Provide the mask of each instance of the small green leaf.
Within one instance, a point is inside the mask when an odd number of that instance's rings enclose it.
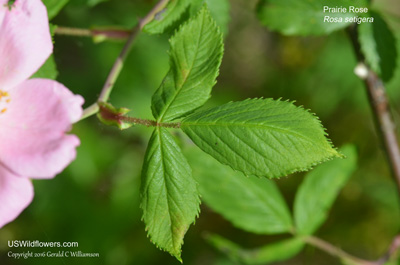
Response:
[[[58,74],[58,73],[54,59],[53,55],[51,55],[36,73],[33,74],[31,78],[43,78],[55,80],[57,78]]]
[[[214,159],[198,149],[193,147],[185,153],[194,171],[194,175],[199,184],[200,194],[207,205],[230,221],[237,227],[253,233],[264,234],[274,234],[288,232],[293,230],[292,220],[286,204],[274,182],[266,179],[262,179],[254,177],[246,177],[242,174],[220,164]]]
[[[324,35],[346,27],[352,23],[346,22],[345,19],[358,15],[349,11],[349,6],[362,7],[369,7],[365,0],[352,0],[351,3],[347,0],[331,0],[327,1],[321,0],[260,0],[257,11],[260,21],[271,30],[275,30],[286,35]],[[324,12],[324,6],[330,8],[343,7],[347,8],[347,12],[338,12],[332,13]],[[326,16],[342,19],[343,20],[335,23],[324,22]]]
[[[149,143],[145,157],[142,173],[141,198],[141,207],[143,210],[143,219],[146,225],[146,229],[151,240],[155,244],[160,248],[167,251],[181,261],[180,255],[184,236],[190,225],[195,219],[199,212],[199,207],[200,201],[195,180],[192,177],[191,169],[176,142],[169,132],[164,128],[157,127],[154,131]]]
[[[385,81],[389,81],[393,77],[396,67],[397,55],[396,40],[391,30],[381,16],[376,13],[372,13],[374,19],[374,23],[363,23],[358,26],[359,36],[359,40],[361,47],[361,49],[369,66]]]
[[[308,235],[314,233],[327,218],[328,212],[341,189],[345,184],[355,170],[357,165],[357,156],[354,146],[344,146],[341,150],[346,157],[345,159],[331,161],[319,166],[309,173],[307,174],[296,195],[294,206],[294,211],[297,233],[303,235]]]
[[[203,7],[196,17],[190,20],[182,26],[176,34],[171,38],[170,63],[171,68],[160,87],[153,96],[152,101],[152,109],[154,117],[160,122],[167,122],[181,117],[201,106],[207,101],[210,96],[211,90],[215,84],[222,58],[223,48],[222,37],[218,29],[207,8]]]
[[[233,102],[214,108],[192,114],[181,122],[181,128],[203,151],[211,155],[220,162],[248,175],[265,176],[269,178],[274,178],[284,176],[294,172],[307,170],[317,164],[340,156],[326,137],[326,134],[319,120],[309,112],[296,106],[289,102],[277,101],[270,99],[252,99],[239,102]]]
[[[50,20],[56,16],[61,10],[69,1],[70,0],[43,0],[43,2],[45,5],[47,9],[49,20]]]
[[[220,236],[216,235],[208,235],[206,238],[208,242],[227,256],[234,261],[249,265],[268,264],[286,260],[291,258],[297,255],[303,248],[305,244],[300,238],[295,238],[284,240],[274,243],[255,249],[249,250],[243,249],[239,246],[232,242]]]
[[[190,4],[190,0],[170,0],[166,6],[159,12],[155,15],[154,19],[143,28],[143,31],[150,34],[160,34],[164,32],[172,25],[179,20],[186,10]]]

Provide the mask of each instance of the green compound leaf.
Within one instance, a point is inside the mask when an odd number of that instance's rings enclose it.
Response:
[[[284,240],[261,247],[256,249],[248,250],[244,249],[232,242],[220,236],[216,235],[208,235],[206,238],[209,243],[217,249],[222,252],[226,255],[232,260],[238,262],[242,264],[252,265],[265,264],[269,264],[289,259],[297,255],[303,248],[305,244],[300,238],[295,238]]]
[[[141,200],[141,207],[143,210],[143,218],[151,241],[163,250],[167,251],[181,261],[180,255],[184,236],[190,225],[195,219],[199,212],[199,207],[200,201],[195,180],[192,177],[191,169],[181,151],[174,139],[166,129],[158,127],[153,133],[148,146],[142,171]]]
[[[49,20],[50,20],[56,16],[61,10],[69,1],[70,0],[42,0],[45,5],[47,9]]]
[[[265,176],[269,178],[274,178],[284,176],[294,172],[307,170],[317,164],[340,156],[326,137],[326,134],[319,120],[311,113],[289,102],[277,101],[270,99],[251,99],[239,102],[233,102],[214,108],[192,114],[182,121],[181,128],[203,151],[211,155],[220,162],[248,175]]]
[[[357,156],[354,146],[344,146],[341,150],[346,157],[345,159],[331,161],[319,166],[309,173],[307,175],[300,187],[296,195],[294,206],[294,211],[297,233],[301,235],[308,235],[314,233],[327,218],[328,212],[341,189],[345,184],[355,170],[357,165]]]
[[[212,158],[197,148],[193,147],[184,153],[193,167],[194,175],[199,184],[200,193],[204,201],[216,212],[222,215],[237,227],[253,233],[264,234],[275,234],[293,231],[293,226],[291,217],[286,204],[274,182],[264,178],[246,177],[242,174],[222,165]]]
[[[204,6],[195,18],[184,24],[175,35],[171,38],[170,63],[171,69],[163,81],[160,87],[153,96],[152,101],[152,111],[154,116],[158,122],[164,122],[171,121],[191,112],[205,103],[210,96],[211,90],[215,84],[222,58],[223,50],[222,36],[218,29],[207,8]]]
[[[396,40],[391,30],[381,16],[377,13],[373,13],[374,23],[363,23],[358,26],[359,36],[359,40],[361,47],[361,49],[369,66],[385,81],[389,81],[393,76],[395,71],[397,58]]]
[[[154,19],[143,28],[143,31],[150,34],[160,34],[164,32],[168,28],[181,18],[185,11],[188,7],[190,3],[190,0],[170,0],[166,6],[160,12],[155,15]]]
[[[330,13],[324,12],[324,5],[331,8],[340,7],[345,7],[349,10],[349,6],[362,7],[364,8],[369,6],[365,0],[354,0],[350,1],[346,0],[331,0],[327,1],[321,0],[260,0],[257,10],[258,16],[261,22],[271,30],[275,30],[286,35],[324,35],[346,27],[352,23],[346,22],[346,18],[357,16],[350,12],[343,13],[345,12]],[[328,16],[344,20],[342,22],[332,23],[324,22],[324,16]]]

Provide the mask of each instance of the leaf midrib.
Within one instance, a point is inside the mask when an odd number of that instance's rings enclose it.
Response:
[[[173,249],[174,253],[176,250],[176,246],[174,238],[173,228],[173,224],[174,222],[171,215],[170,207],[170,203],[168,193],[168,188],[167,188],[165,175],[166,169],[164,157],[163,146],[163,142],[162,140],[160,127],[158,127],[156,128],[158,135],[158,139],[160,146],[160,154],[162,166],[163,174],[162,173],[163,177],[164,181],[163,180],[164,187],[166,191],[167,210],[171,225],[170,227],[171,237]]]
[[[222,127],[243,127],[254,128],[267,129],[271,130],[280,131],[291,135],[300,137],[301,138],[310,142],[314,142],[314,140],[309,137],[306,136],[293,131],[282,128],[272,126],[263,124],[256,124],[236,123],[217,123],[219,124],[213,123],[198,123],[182,122],[181,126],[182,130],[185,127],[201,126],[208,127],[213,127],[217,126]]]
[[[178,88],[171,101],[166,105],[165,109],[158,120],[158,122],[162,122],[165,115],[168,111],[173,102],[174,102],[184,86],[186,84],[187,80],[191,73],[193,69],[193,67],[198,55],[200,43],[200,40],[202,35],[204,24],[204,18],[205,14],[204,12],[201,25],[199,37],[197,42],[195,55],[191,65],[188,71],[188,73],[185,77],[181,86],[179,87]],[[176,84],[175,81],[175,77],[174,80],[174,84]]]

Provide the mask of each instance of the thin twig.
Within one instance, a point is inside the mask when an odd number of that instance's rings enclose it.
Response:
[[[349,254],[329,243],[319,238],[311,236],[307,237],[306,236],[303,240],[307,243],[322,250],[327,253],[331,255],[339,258],[352,264],[365,265],[378,265],[381,264],[374,261],[369,261],[361,259],[357,257],[355,257]]]
[[[57,26],[54,31],[54,34],[61,35],[73,36],[84,37],[92,37],[93,35],[91,30],[89,29],[76,28],[66,27]]]
[[[127,116],[126,114],[130,110],[123,108],[118,108],[120,109],[114,107],[110,104],[101,102],[97,105],[99,105],[99,110],[98,114],[100,119],[104,122],[105,120],[107,125],[111,122],[116,125],[126,124],[133,125],[143,125],[149,127],[155,127],[176,128],[180,128],[181,124],[179,123],[160,123],[154,120],[143,119],[134,117]]]
[[[129,123],[143,125],[149,127],[155,127],[174,128],[180,128],[181,124],[179,123],[158,123],[157,121],[151,120],[143,119],[132,117],[125,116],[121,116],[117,118],[121,121],[123,121]]]
[[[114,28],[95,28],[91,29],[75,28],[69,27],[57,26],[54,31],[55,35],[60,35],[80,37],[86,37],[101,38],[115,40],[127,40],[131,33],[131,31],[129,30]]]
[[[123,67],[124,62],[137,36],[146,24],[153,20],[154,16],[164,8],[168,2],[168,0],[160,0],[154,7],[143,19],[139,20],[138,25],[133,28],[129,37],[120,54],[115,61],[114,65],[111,69],[100,94],[98,101],[107,102],[114,85]],[[97,102],[96,102],[84,110],[81,120],[97,113],[99,109]]]
[[[390,168],[391,168],[392,174],[396,182],[400,194],[400,151],[398,141],[396,135],[395,125],[390,110],[390,106],[383,82],[377,75],[376,73],[366,66],[365,60],[360,48],[358,37],[357,26],[352,26],[349,30],[350,35],[357,58],[359,62],[364,68],[364,69],[359,76],[364,81],[367,91],[371,108],[373,111],[375,119],[375,123],[381,139],[384,145],[384,148],[387,155]]]
[[[389,159],[389,163],[394,177],[397,183],[399,191],[400,193],[400,153],[397,139],[395,129],[395,125],[393,121],[392,116],[390,112],[390,107],[389,103],[383,83],[373,71],[369,70],[367,78],[364,81],[366,86],[368,90],[368,94],[370,103],[373,108],[374,113],[377,125],[381,135],[382,141],[384,142],[385,150]]]
[[[385,152],[388,158],[388,162],[394,178],[397,184],[398,190],[400,196],[400,151],[398,141],[396,135],[396,127],[390,111],[391,107],[382,81],[375,72],[370,69],[366,64],[365,59],[361,51],[360,44],[358,40],[358,35],[357,26],[353,25],[348,30],[359,65],[356,69],[356,73],[364,82],[368,95],[370,105],[374,115],[374,118],[377,130],[384,145]],[[394,238],[394,239],[387,253],[374,264],[380,265],[384,264],[391,259],[397,254],[400,248],[400,234]]]

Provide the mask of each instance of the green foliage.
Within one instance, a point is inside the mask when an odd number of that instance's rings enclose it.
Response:
[[[245,173],[258,176],[279,177],[301,170],[306,170],[314,165],[339,155],[325,136],[325,132],[318,120],[306,110],[295,107],[292,103],[272,100],[257,99],[235,103],[231,103],[206,111],[193,114],[182,121],[181,128],[204,151],[212,155],[219,161]],[[170,62],[171,69],[152,98],[152,112],[158,123],[167,122],[186,116],[205,103],[208,99],[218,73],[223,51],[222,37],[205,4],[195,17],[186,22],[171,39]],[[208,183],[202,180],[205,200],[217,210],[239,227],[259,233],[274,233],[287,232],[292,229],[292,222],[284,201],[274,184],[261,179],[247,179],[242,176],[221,174]],[[163,130],[156,129],[149,146],[144,165],[143,173],[144,193],[147,197],[142,201],[167,205],[170,210],[169,201],[173,196],[178,197],[178,191],[183,192],[183,185],[177,188],[174,193],[159,197],[154,194],[160,194],[160,187],[147,187],[156,174],[163,180],[173,179],[173,183],[186,176],[189,172],[179,172],[179,168],[160,170],[160,163],[164,166],[163,157],[173,156],[175,160],[169,163],[184,163],[178,147],[174,147],[175,153],[167,154],[160,158],[154,158],[155,149],[161,153],[165,149],[162,138],[155,135],[170,135]],[[145,220],[152,240],[161,248],[168,251],[179,259],[180,249],[185,232],[195,217],[188,206],[185,213],[188,217],[184,223],[176,228],[174,222],[164,223],[165,212],[155,217],[156,208],[143,205]],[[219,195],[224,195],[222,200],[213,187],[216,181],[221,184],[229,183]],[[253,215],[241,215],[244,209],[252,209]],[[181,199],[173,199],[174,205],[179,208]],[[231,203],[238,202],[237,207],[225,207]],[[234,191],[241,188],[242,192],[239,197]],[[197,196],[196,191],[189,189],[192,196]],[[155,166],[150,168],[149,164],[154,162]],[[269,191],[266,196],[263,189]]]
[[[143,32],[144,31],[150,34],[158,34],[162,33],[169,27],[179,20],[183,14],[190,4],[190,0],[170,0],[164,9],[155,15],[154,19],[143,28]]]
[[[384,81],[389,81],[393,77],[396,66],[397,57],[396,40],[390,28],[381,16],[377,13],[373,13],[374,21],[373,23],[361,23],[358,28],[360,46],[361,44],[361,49],[369,66],[378,74],[379,74]]]
[[[387,165],[375,145],[375,136],[371,131],[369,120],[371,116],[362,84],[353,73],[356,58],[344,32],[337,32],[326,38],[283,37],[267,31],[262,32],[253,16],[254,1],[231,0],[233,8],[227,52],[218,85],[207,105],[212,106],[256,96],[280,97],[294,99],[322,117],[327,128],[331,128],[335,142],[354,141],[360,148],[359,170],[350,184],[335,205],[335,210],[329,219],[330,225],[324,228],[324,239],[340,241],[345,251],[365,257],[378,258],[398,230],[399,210],[396,187],[388,176]],[[143,223],[139,221],[143,213],[139,206],[140,171],[146,145],[151,132],[149,128],[136,126],[131,130],[120,131],[106,127],[91,118],[73,125],[73,131],[81,140],[77,159],[60,175],[50,181],[33,181],[35,188],[35,199],[26,211],[12,223],[1,230],[0,245],[7,246],[7,240],[31,238],[47,242],[50,237],[62,241],[78,241],[82,251],[100,253],[100,258],[85,260],[85,264],[177,264],[176,260],[154,247],[146,237]],[[168,35],[152,36],[140,34],[124,64],[124,68],[116,83],[111,99],[114,105],[130,107],[139,117],[151,118],[150,101],[153,91],[161,82],[168,68]],[[59,80],[75,93],[83,95],[87,104],[95,102],[112,65],[122,48],[122,43],[104,43],[94,46],[88,38],[72,37],[56,37],[55,47],[57,64],[60,73]],[[97,27],[101,25],[115,25],[128,29],[137,23],[137,19],[143,17],[157,1],[152,0],[122,1],[107,1],[94,8],[86,4],[99,0],[70,0],[56,20],[57,24],[80,28]],[[241,245],[249,247],[272,238],[250,234],[244,235],[212,213],[205,210],[190,236],[186,236],[183,257],[186,264],[218,264],[231,265],[240,263],[222,262],[225,257],[210,254],[210,248],[197,236],[207,229],[218,232]],[[400,69],[396,68],[394,77],[387,86],[395,117],[399,118]],[[305,258],[312,263],[335,263],[327,256],[317,250],[307,252],[288,263],[301,264]],[[298,182],[297,176],[275,181],[282,189],[284,197],[290,202]],[[213,170],[245,179],[241,175],[223,167],[197,169],[195,161],[189,161],[193,168],[193,177],[202,178],[201,170],[212,176]],[[380,4],[380,9],[398,13],[400,2],[396,0],[374,1],[374,8]],[[52,263],[53,259],[21,259],[3,261],[23,265]],[[398,17],[382,14],[392,30],[399,29]],[[217,20],[226,14],[214,12],[212,4],[217,4],[218,0],[207,0],[211,15]],[[188,19],[189,13],[185,12],[173,27]],[[23,247],[20,252],[33,250]],[[351,248],[357,242],[357,249]],[[185,137],[182,142],[187,145]],[[395,36],[400,37],[398,30]]]
[[[296,230],[292,230],[290,216],[285,203],[276,187],[263,179],[247,178],[217,169],[210,160],[205,159],[199,154],[192,153],[193,158],[191,160],[196,166],[201,173],[197,178],[200,185],[200,191],[207,205],[223,215],[238,227],[251,232],[267,234],[272,233],[292,232],[296,237],[259,248],[250,250],[244,250],[239,246],[219,236],[212,235],[207,239],[212,245],[227,255],[233,260],[246,264],[267,264],[288,259],[298,254],[302,249],[305,243],[301,236],[313,234],[321,224],[326,220],[327,214],[333,203],[339,191],[344,185],[356,168],[356,152],[354,146],[345,146],[340,150],[348,157],[345,159],[335,160],[319,166],[307,175],[296,196],[294,209],[296,225]],[[287,224],[280,227],[276,222],[280,221]],[[194,157],[203,162],[194,163]],[[264,220],[260,217],[264,214]]]
[[[203,7],[196,17],[193,18],[188,22],[181,26],[179,30],[170,40],[171,47],[170,54],[170,70],[164,79],[160,87],[153,96],[152,101],[152,109],[154,117],[160,122],[167,122],[181,117],[201,106],[207,101],[210,96],[211,90],[215,84],[222,58],[223,48],[222,37],[207,8]]]
[[[190,148],[186,154],[193,168],[194,176],[199,184],[199,189],[203,200],[215,211],[223,216],[237,227],[253,233],[266,234],[273,234],[293,231],[291,217],[286,204],[274,182],[266,179],[262,179],[254,177],[246,177],[242,174],[234,171],[228,167],[220,165],[216,160],[202,152],[196,148]]]
[[[195,113],[184,119],[181,124],[182,130],[205,152],[209,154],[223,164],[227,165],[248,175],[264,176],[270,178],[275,178],[287,175],[294,172],[307,170],[317,164],[340,156],[325,136],[325,132],[318,119],[309,112],[288,102],[269,99],[253,99],[240,102],[233,102],[204,111]]]
[[[192,175],[191,169],[176,142],[166,129],[157,127],[154,131],[149,143],[145,157],[142,172],[141,197],[141,207],[143,210],[143,219],[146,225],[146,229],[152,242],[162,249],[167,251],[179,260],[184,236],[190,225],[198,214],[200,201],[198,194],[197,187]]]
[[[324,6],[328,6],[333,8],[342,6],[347,7],[349,6],[349,0],[332,0],[328,1],[314,0],[260,0],[257,11],[260,22],[272,30],[276,30],[285,35],[324,35],[346,27],[351,24],[345,22],[345,18],[355,16],[355,14],[349,12],[345,13],[341,12],[335,13],[324,13]],[[337,18],[343,18],[343,22],[331,23],[324,22],[324,17],[328,15]],[[367,5],[366,0],[352,0],[351,5],[358,7],[366,7]]]
[[[355,170],[357,165],[357,156],[354,146],[345,146],[340,150],[346,155],[345,159],[331,161],[319,166],[309,173],[307,175],[304,181],[297,192],[294,205],[294,214],[296,226],[296,233],[303,235],[313,234],[327,218],[328,212],[340,191]]]
[[[228,26],[230,19],[230,5],[229,0],[171,0],[164,9],[155,15],[154,19],[144,27],[143,31],[150,34],[159,34],[167,32],[170,32],[190,17],[195,16],[201,10],[203,5],[206,4],[210,13],[223,34],[226,35],[228,31]]]
[[[49,20],[50,20],[56,16],[61,10],[69,1],[70,0],[42,0],[45,5],[47,9]]]
[[[246,250],[242,248],[234,243],[220,236],[216,235],[207,235],[207,241],[217,249],[226,254],[229,258],[242,264],[252,265],[263,264],[269,264],[277,262],[286,260],[295,256],[302,250],[304,246],[304,242],[299,238],[294,238],[281,241],[277,242],[255,249],[250,250]]]
[[[33,74],[31,78],[43,78],[55,80],[57,78],[58,74],[58,73],[54,59],[53,55],[51,55],[36,73]]]

